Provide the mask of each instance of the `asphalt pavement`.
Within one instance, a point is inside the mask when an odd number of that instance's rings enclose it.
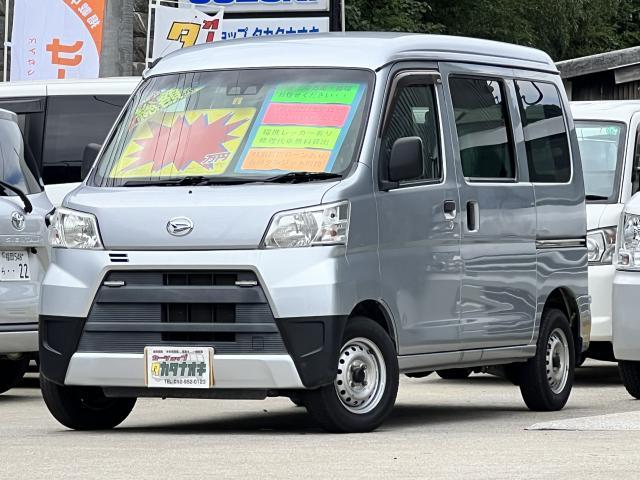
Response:
[[[568,405],[561,412],[537,413],[527,411],[518,389],[497,378],[478,373],[463,381],[443,380],[434,375],[423,379],[402,378],[397,404],[391,418],[375,433],[338,435],[322,433],[305,411],[283,398],[254,401],[140,399],[129,419],[114,431],[91,433],[70,431],[59,425],[48,413],[40,395],[35,374],[30,374],[20,387],[0,396],[0,479],[174,479],[323,478],[342,479],[378,478],[553,479],[637,479],[640,466],[640,402],[632,399],[621,384],[614,364],[590,361],[577,372],[576,384]]]

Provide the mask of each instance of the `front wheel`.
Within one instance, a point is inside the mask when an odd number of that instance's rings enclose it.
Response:
[[[567,317],[560,309],[549,309],[543,315],[537,346],[536,355],[521,366],[519,373],[519,383],[522,396],[528,408],[535,411],[554,411],[562,409],[568,400],[573,384],[576,357],[572,333]]]
[[[619,361],[619,371],[624,385],[628,393],[636,399],[640,399],[640,362],[636,361]]]
[[[62,425],[75,430],[102,430],[114,428],[126,419],[131,412],[136,402],[136,398],[107,398],[99,387],[92,387],[62,386],[49,381],[41,376],[40,381],[43,398],[50,412]]]
[[[356,317],[349,321],[346,328],[337,366],[337,373],[333,383],[308,392],[305,403],[307,410],[325,430],[338,433],[359,432],[371,431],[378,427],[389,415],[395,403],[399,381],[399,371],[395,347],[389,336],[381,326],[366,317]]]
[[[0,394],[5,392],[15,387],[20,383],[28,369],[29,363],[29,359],[25,354],[17,360],[14,360],[7,358],[0,359]]]

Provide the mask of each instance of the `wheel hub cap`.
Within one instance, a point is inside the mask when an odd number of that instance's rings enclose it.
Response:
[[[336,378],[334,384],[338,397],[345,408],[351,412],[361,414],[371,411],[379,402],[383,395],[386,382],[386,369],[382,355],[376,344],[365,338],[354,338],[346,343],[341,350]]]
[[[565,333],[560,329],[555,329],[550,335],[547,343],[546,360],[546,373],[548,382],[552,392],[558,394],[563,391],[567,383],[569,372],[569,367],[570,363],[568,342]]]

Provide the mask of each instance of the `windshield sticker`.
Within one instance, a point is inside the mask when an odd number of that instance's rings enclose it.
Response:
[[[365,84],[324,84],[290,84],[277,86],[273,91],[269,100],[265,102],[250,134],[240,164],[236,166],[236,171],[262,173],[267,172],[298,171],[321,172],[331,170],[350,127],[364,93]]]
[[[204,87],[199,87],[197,88],[173,88],[162,91],[148,100],[146,101],[135,110],[134,115],[137,122],[141,122],[149,118],[158,113],[165,111],[193,94],[201,90]]]
[[[215,175],[224,173],[236,154],[248,130],[256,111],[254,108],[227,108],[158,114],[137,126],[121,157],[110,173],[110,178],[124,178],[199,175]]]
[[[278,86],[275,90],[270,102],[290,103],[331,104],[344,104],[349,105],[353,104],[357,96],[361,86],[358,84],[346,84],[318,83],[301,85],[291,84]]]

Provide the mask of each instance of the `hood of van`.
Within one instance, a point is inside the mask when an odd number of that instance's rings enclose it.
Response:
[[[600,228],[606,228],[616,226],[618,225],[620,216],[623,206],[620,204],[611,204],[587,203],[586,207],[587,215],[587,226],[588,230],[592,230]]]
[[[274,214],[280,211],[321,204],[323,194],[337,182],[310,182],[298,184],[255,184],[189,187],[135,187],[101,188],[81,186],[64,199],[64,207],[94,214],[97,218],[99,230],[105,249],[156,249],[179,250],[210,249],[245,249],[258,247]],[[168,223],[179,224],[185,220],[192,222],[193,228],[187,235],[181,235]]]

